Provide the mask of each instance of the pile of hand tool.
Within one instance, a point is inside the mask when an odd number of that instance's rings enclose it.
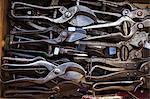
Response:
[[[2,57],[1,76],[1,81],[3,90],[3,96],[6,97],[38,98],[57,97],[81,97],[84,95],[99,95],[112,94],[120,92],[126,92],[132,96],[130,97],[139,98],[133,93],[138,90],[142,90],[146,91],[150,89],[150,16],[150,8],[139,8],[127,1],[121,2],[115,2],[103,0],[62,0],[42,0],[44,1],[36,0],[12,0],[8,9],[9,23],[9,30],[5,37],[4,56]]]

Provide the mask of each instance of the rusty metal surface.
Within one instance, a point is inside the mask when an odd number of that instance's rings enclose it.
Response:
[[[96,0],[92,1],[84,0],[70,0],[72,1],[64,0],[63,2],[59,0],[45,0],[40,3],[32,1],[28,1],[24,2],[19,0],[13,0],[10,3],[8,13],[9,18],[8,20],[10,24],[9,31],[5,37],[5,44],[3,49],[4,53],[2,59],[1,74],[2,72],[1,81],[3,87],[3,91],[2,93],[3,97],[14,98],[61,98],[65,97],[67,98],[76,97],[80,98],[85,95],[91,95],[95,96],[102,95],[108,95],[118,93],[123,91],[128,93],[131,96],[138,99],[136,95],[130,92],[136,92],[140,90],[149,90],[150,77],[149,73],[150,69],[150,39],[149,35],[150,29],[150,8],[139,8],[131,1],[116,1]],[[140,2],[136,0],[135,3]]]

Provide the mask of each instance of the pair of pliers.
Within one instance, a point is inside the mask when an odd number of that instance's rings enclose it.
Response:
[[[7,81],[4,82],[4,84],[16,82],[20,82],[24,81],[31,82],[38,84],[43,84],[57,77],[69,80],[78,80],[82,78],[85,74],[86,72],[82,66],[76,63],[72,62],[67,62],[57,66],[51,63],[46,61],[40,60],[41,61],[32,62],[34,63],[24,64],[3,64],[3,68],[4,66],[13,67],[32,67],[43,66],[48,69],[49,72],[46,77],[42,78],[34,78],[28,77],[15,79]]]

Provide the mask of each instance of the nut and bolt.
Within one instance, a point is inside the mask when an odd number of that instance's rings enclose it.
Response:
[[[67,18],[71,17],[72,14],[68,11],[67,12],[66,10],[65,15]]]
[[[130,11],[127,9],[123,10],[123,14],[122,12],[123,15],[127,15]]]
[[[136,26],[140,29],[144,28],[144,25],[141,23],[140,23]]]
[[[137,14],[138,16],[142,16],[143,14],[143,12],[142,11],[138,11]]]
[[[55,70],[54,68],[54,73],[57,74],[59,74],[61,70],[57,68]]]
[[[27,14],[30,15],[33,13],[31,11],[27,11]]]

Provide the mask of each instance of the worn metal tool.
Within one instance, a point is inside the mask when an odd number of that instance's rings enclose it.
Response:
[[[56,27],[50,27],[40,30],[39,29],[29,30],[22,29],[16,26],[14,28],[17,30],[15,31],[11,31],[10,34],[15,35],[29,34],[36,34],[34,33],[39,34],[45,34],[50,31],[59,32],[61,32],[59,31],[63,29],[58,29],[58,26],[56,31]]]
[[[47,52],[48,51],[44,51],[32,50],[18,49],[9,49],[9,51],[14,52],[18,52],[31,55],[39,57],[37,56],[40,56],[46,58],[50,58],[54,56],[60,55],[64,55],[65,53],[65,55],[76,56],[88,56],[86,52],[78,50],[74,48],[61,47],[57,46],[59,47],[55,46],[57,47],[53,46],[51,50]],[[24,61],[24,59],[21,60]]]
[[[42,84],[47,82],[57,77],[58,77],[70,80],[70,77],[72,77],[71,74],[73,73],[73,75],[76,75],[77,76],[75,76],[72,78],[73,80],[76,79],[78,80],[78,76],[80,80],[85,74],[86,73],[83,67],[76,63],[72,62],[70,62],[64,63],[58,66],[55,65],[46,61],[36,61],[38,62],[34,62],[29,64],[3,64],[3,66],[16,67],[30,67],[34,66],[34,67],[38,66],[42,66],[46,67],[49,71],[48,75],[46,77],[42,78],[32,78],[28,77],[24,78],[20,78],[12,80],[6,81],[4,82],[5,84],[10,83],[23,81],[34,82],[32,83]],[[74,73],[73,72],[69,73],[66,71],[70,71],[68,70],[72,71],[76,71],[75,74]],[[80,73],[81,76],[79,76]],[[76,73],[77,71],[77,74]],[[79,71],[79,74],[78,73]]]
[[[70,30],[69,26],[67,31],[67,29],[61,32],[57,38],[49,39],[34,40],[26,41],[11,41],[10,43],[11,45],[16,44],[32,43],[41,43],[39,42],[43,43],[42,42],[50,44],[57,44],[63,42],[63,41],[72,42],[82,39],[86,37],[86,31],[83,30],[79,28],[74,30],[75,31]]]
[[[134,70],[138,69],[141,65],[143,62],[143,64],[150,60],[150,57],[138,59],[136,60],[137,59],[133,60],[135,59],[132,60],[122,61],[114,59],[102,58],[93,58],[79,57],[74,57],[74,58],[77,62],[79,60],[84,61],[90,63],[101,63],[111,65],[111,68],[109,69],[108,67],[109,70],[114,70],[115,69],[116,70],[120,69],[119,70],[129,69],[130,70]],[[104,67],[103,67],[103,68],[108,69]]]
[[[93,86],[93,90],[96,91],[100,91],[113,90],[111,89],[115,90],[114,89],[119,90],[130,91],[134,91],[132,90],[137,91],[134,89],[137,89],[136,86],[137,88],[137,84],[135,83],[140,83],[138,85],[141,84],[139,85],[143,85],[143,83],[144,83],[142,79],[141,80],[129,81],[123,81],[109,82],[99,82],[94,84]],[[108,85],[110,84],[112,86],[101,88],[96,88],[97,86]],[[113,86],[113,84],[119,84],[117,85],[123,84],[125,86],[117,86]],[[126,86],[125,87],[126,83],[128,86]],[[129,84],[131,84],[131,85],[128,85]],[[132,85],[133,84],[134,84],[136,85]]]
[[[146,27],[150,27],[150,20],[148,19],[145,20],[141,22],[136,22],[135,24],[135,21],[134,21],[130,18],[126,16],[121,17],[119,20],[118,20],[114,22],[107,23],[94,25],[83,27],[81,28],[85,29],[100,28],[109,27],[121,25],[123,22],[129,22],[130,24],[130,30],[127,29],[129,28],[125,28],[125,29],[124,33],[126,34],[120,33],[114,33],[106,35],[99,36],[86,38],[85,40],[89,40],[98,39],[106,38],[110,37],[108,38],[115,37],[121,37],[128,40],[130,38],[140,29],[142,29]]]
[[[127,1],[121,2],[115,2],[103,0],[98,0],[98,1],[103,3],[104,4],[111,6],[117,7],[125,5],[129,5],[132,11],[133,10],[137,9],[137,7],[133,4]]]
[[[109,56],[114,55],[115,55],[114,59],[117,60],[128,60],[130,58],[134,59],[135,58],[141,58],[142,54],[143,53],[138,53],[136,56],[132,57],[130,57],[134,55],[130,53],[135,50],[138,52],[141,52],[141,48],[135,49],[131,46],[129,42],[126,42],[122,41],[118,43],[110,43],[104,42],[90,41],[92,42],[88,41],[78,41],[74,43],[76,44],[80,44],[85,45],[90,47],[87,48],[93,48],[91,47],[95,48],[94,47],[96,48],[95,51],[101,51],[102,49],[103,53],[104,53],[104,52],[103,48],[104,49],[108,48],[108,52],[107,52]],[[106,56],[104,56],[107,58],[110,58]]]
[[[133,10],[139,9],[136,7],[136,6],[128,1],[118,2],[109,1],[103,0],[98,0],[97,2],[93,1],[83,0],[73,0],[71,1],[76,1],[77,4],[80,5],[80,3],[92,5],[97,6],[103,6],[104,5],[105,6],[119,8],[120,7],[124,8],[124,5],[128,5],[132,11]]]
[[[150,21],[150,12],[149,8],[138,8],[132,3],[127,1],[121,2],[115,2],[103,0],[90,1],[88,0],[66,0],[62,1],[58,0],[53,0],[46,2],[47,0],[40,2],[30,1],[22,2],[15,0],[10,3],[9,19],[10,27],[6,36],[4,47],[4,53],[2,58],[1,75],[1,82],[4,92],[2,93],[4,97],[19,98],[53,98],[72,97],[92,94],[93,96],[110,93],[114,93],[122,91],[126,91],[135,98],[139,98],[130,92],[131,91],[135,92],[138,90],[144,89],[149,90],[150,82],[150,59],[149,55],[150,43],[149,35]]]
[[[20,62],[24,63],[22,62],[28,63],[40,60],[45,60],[45,58],[41,57],[37,56],[39,57],[31,58],[33,59],[29,58],[20,58],[6,57],[2,57],[2,61],[9,61],[10,62],[11,61]]]
[[[34,5],[21,2],[14,2],[12,5],[11,15],[15,18],[19,18],[24,19],[22,18],[27,19],[43,19],[47,20],[51,22],[58,23],[63,23],[69,20],[73,17],[77,10],[77,7],[72,7],[69,9],[66,8],[62,6],[55,6],[45,7]],[[58,18],[54,19],[50,18],[46,16],[40,15],[42,16],[37,16],[27,15],[23,15],[25,16],[21,15],[19,16],[14,14],[14,10],[18,9],[15,7],[18,5],[27,6],[28,7],[37,9],[48,10],[59,9],[59,10],[62,14],[62,16]]]
[[[6,94],[6,97],[12,96],[19,97],[31,97],[36,98],[41,97],[41,98],[45,97],[45,98],[53,96],[53,95],[58,96],[63,96],[61,97],[65,96],[69,97],[70,96],[76,96],[77,94],[78,93],[81,97],[81,93],[80,95],[76,90],[79,88],[81,87],[81,85],[75,82],[71,81],[62,81],[52,88],[48,88],[35,86],[34,87],[30,86],[30,88],[22,89],[17,89],[13,90],[15,89],[6,90],[4,94],[5,96]],[[76,91],[76,93],[74,92]]]

